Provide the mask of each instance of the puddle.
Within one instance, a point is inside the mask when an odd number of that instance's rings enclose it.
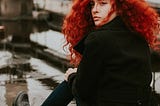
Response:
[[[27,91],[29,95],[29,99],[31,104],[31,106],[39,106],[56,86],[62,81],[63,81],[63,73],[58,69],[54,68],[45,62],[41,60],[34,58],[30,57],[29,59],[28,57],[19,55],[15,57],[9,55],[8,58],[4,59],[3,60],[3,64],[0,64],[0,90],[1,88],[0,97],[0,102],[1,106],[11,106],[14,98],[19,91],[23,90]],[[4,65],[4,60],[7,63],[5,64]],[[14,59],[14,63],[13,61]]]

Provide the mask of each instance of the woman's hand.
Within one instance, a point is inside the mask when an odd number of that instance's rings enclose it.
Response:
[[[70,74],[75,73],[77,72],[77,68],[68,68],[68,69],[64,75],[64,78],[67,82],[68,80],[68,78]]]

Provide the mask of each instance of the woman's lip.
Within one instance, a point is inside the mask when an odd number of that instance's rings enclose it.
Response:
[[[93,17],[94,20],[97,20],[101,17],[96,16]]]
[[[94,17],[94,21],[100,20],[99,19],[99,17]]]
[[[92,18],[99,18],[101,17],[95,16]]]

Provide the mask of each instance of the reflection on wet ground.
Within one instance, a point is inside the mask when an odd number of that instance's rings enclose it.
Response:
[[[28,58],[28,56],[22,55],[12,56],[12,54],[10,54],[6,60],[6,64],[0,64],[0,90],[1,88],[0,97],[0,102],[1,106],[11,106],[13,100],[17,93],[22,90],[28,91],[31,106],[39,106],[57,85],[59,83],[63,80],[63,73],[59,70],[49,65],[45,62],[43,61],[32,57]],[[12,62],[14,59],[14,65]],[[5,53],[6,55],[6,52],[2,52]],[[8,52],[7,52],[8,54],[10,53]]]
[[[42,84],[42,85],[50,87],[50,89],[54,89],[54,87],[58,85],[58,83],[50,78],[45,78],[43,79],[38,79]]]

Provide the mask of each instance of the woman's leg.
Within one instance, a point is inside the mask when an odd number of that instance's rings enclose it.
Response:
[[[43,103],[41,106],[67,106],[73,98],[73,96],[71,90],[66,81],[64,81],[58,85],[54,90],[47,98]]]

